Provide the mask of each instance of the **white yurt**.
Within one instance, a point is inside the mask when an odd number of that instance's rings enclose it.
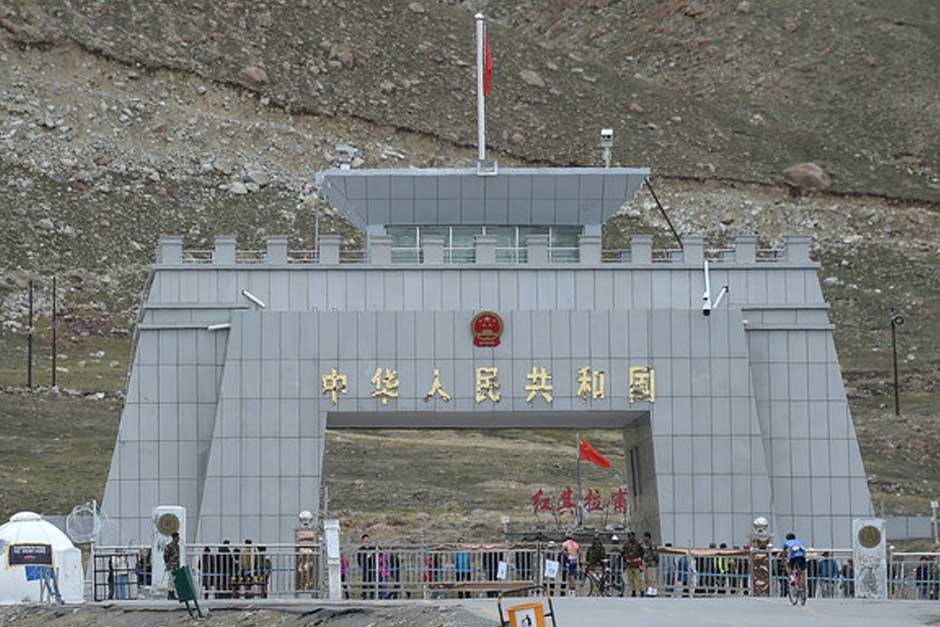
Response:
[[[36,603],[49,596],[42,597],[43,582],[41,578],[36,578],[40,566],[50,563],[57,577],[59,593],[65,603],[83,603],[83,578],[80,552],[63,532],[34,512],[21,512],[12,516],[9,521],[0,527],[0,605]]]

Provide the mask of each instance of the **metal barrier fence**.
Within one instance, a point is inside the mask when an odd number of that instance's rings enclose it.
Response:
[[[255,544],[191,544],[186,546],[187,563],[192,569],[196,585],[203,599],[223,599],[289,597],[321,597],[325,588],[324,575],[322,568],[320,544]]]
[[[141,591],[151,585],[150,548],[142,546],[94,546],[91,555],[91,596],[93,601],[118,600],[133,600],[142,598]]]
[[[340,558],[343,597],[352,599],[461,598],[492,596],[526,585],[544,586],[552,596],[567,592],[567,575],[560,545],[553,543],[505,543],[501,544],[452,544],[433,546],[404,545],[345,547]],[[767,573],[767,594],[786,598],[790,581],[779,550],[759,551],[662,548],[654,568],[632,566],[623,559],[620,544],[607,544],[603,565],[587,566],[587,545],[582,546],[575,577],[578,596],[590,594],[591,578],[609,568],[610,594],[627,596],[645,594],[648,588],[655,588],[659,597],[684,597],[753,595],[760,573]],[[320,597],[327,595],[326,568],[319,544],[237,545],[186,545],[186,563],[191,567],[201,599]],[[147,599],[151,585],[150,548],[142,546],[95,546],[92,555],[91,597],[94,601]],[[895,599],[940,600],[940,553],[888,552],[888,598]],[[809,550],[806,575],[808,598],[853,598],[856,590],[851,549]],[[545,575],[549,561],[556,570],[554,578]]]
[[[808,550],[806,564],[806,589],[808,598],[853,598],[855,593],[854,588],[855,583],[852,550],[848,549]],[[771,551],[755,551],[753,555],[768,556],[771,564],[770,594],[773,596],[786,597],[789,592],[790,579],[787,573],[785,560],[781,559],[781,550],[775,549]]]
[[[888,592],[890,599],[940,600],[940,554],[936,553],[908,552],[893,552],[889,561]]]
[[[374,599],[429,598],[463,598],[478,594],[496,596],[501,591],[527,584],[540,583],[543,563],[538,545],[512,544],[494,544],[490,545],[451,545],[427,547],[411,546],[391,546],[387,547],[363,546],[343,553],[341,566],[344,598]]]

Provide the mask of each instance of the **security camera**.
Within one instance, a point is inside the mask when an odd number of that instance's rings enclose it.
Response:
[[[266,309],[266,303],[250,292],[246,289],[243,289],[241,293],[244,297],[250,301],[258,307],[262,309]]]
[[[601,142],[601,146],[606,148],[612,147],[614,138],[614,132],[612,128],[605,128],[600,131]]]
[[[712,307],[710,302],[706,301],[703,305],[702,308],[702,312],[705,317],[710,316],[711,311]]]

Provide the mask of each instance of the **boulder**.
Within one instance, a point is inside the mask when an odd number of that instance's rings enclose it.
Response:
[[[539,74],[533,70],[529,69],[522,69],[519,74],[521,79],[529,86],[541,87],[545,87],[545,82]]]
[[[268,82],[268,76],[265,70],[259,66],[255,65],[251,65],[242,69],[241,74],[242,79],[251,86],[258,87]]]
[[[792,186],[806,191],[821,190],[829,188],[832,182],[830,177],[821,167],[814,163],[809,162],[794,165],[786,169],[783,173],[785,181]]]

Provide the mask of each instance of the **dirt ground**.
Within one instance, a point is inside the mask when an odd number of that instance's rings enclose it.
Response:
[[[155,610],[110,608],[95,606],[51,608],[37,607],[0,607],[0,627],[16,626],[21,627],[177,627],[199,625],[207,627],[223,626],[256,627],[480,627],[493,624],[456,606],[446,606],[427,603],[411,603],[399,605],[377,605],[357,607],[317,607],[310,605],[276,608],[210,609],[205,620],[190,618],[182,607],[169,611]]]

